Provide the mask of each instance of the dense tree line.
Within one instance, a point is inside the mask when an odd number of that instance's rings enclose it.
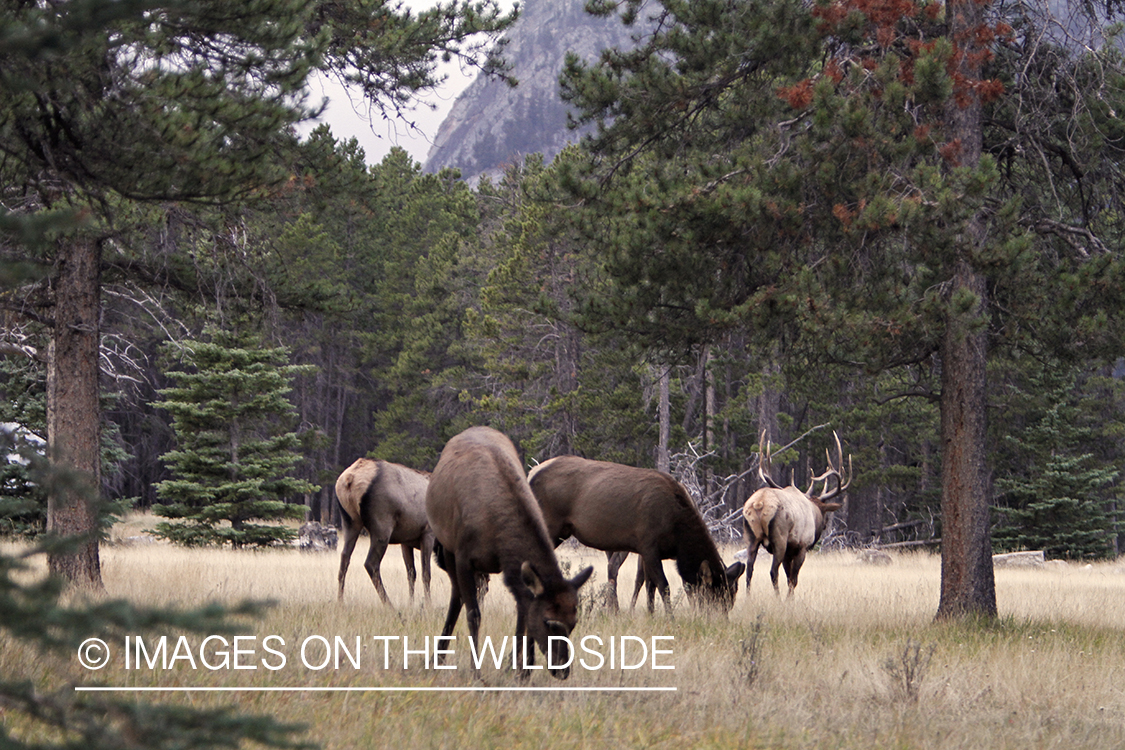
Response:
[[[801,484],[820,469],[834,429],[843,437],[858,474],[829,539],[841,544],[963,544],[958,559],[979,562],[987,549],[1038,546],[1072,559],[1120,552],[1121,391],[1113,364],[1122,353],[1121,185],[1123,66],[1118,47],[1095,35],[1076,45],[1070,37],[1105,24],[1066,24],[1039,8],[842,1],[818,3],[640,2],[597,3],[598,12],[653,16],[637,48],[568,67],[561,89],[581,121],[600,125],[594,136],[547,164],[533,156],[471,189],[451,171],[427,175],[400,149],[371,166],[355,141],[340,142],[323,126],[301,142],[283,126],[305,107],[279,68],[270,113],[252,153],[207,152],[229,142],[218,134],[173,144],[210,165],[170,183],[134,182],[117,160],[58,188],[27,141],[4,162],[7,205],[33,214],[49,197],[98,216],[97,232],[68,234],[37,255],[8,244],[10,260],[26,260],[55,274],[18,279],[5,300],[4,419],[50,438],[49,352],[57,349],[61,251],[87,250],[98,351],[101,434],[96,473],[106,495],[149,507],[174,467],[164,456],[180,447],[158,394],[173,386],[173,353],[210,329],[257,337],[265,348],[285,348],[300,371],[291,394],[300,459],[288,473],[305,486],[284,498],[320,520],[332,520],[334,477],[364,454],[430,470],[446,440],[469,424],[488,423],[513,437],[530,463],[566,452],[649,467],[687,456],[701,488],[732,514],[754,487],[758,435],[795,447],[775,458],[775,470]],[[341,6],[323,3],[275,43],[290,50],[285,76],[340,63],[344,41],[321,24],[343,23]],[[139,100],[123,105],[121,117],[134,117],[163,95],[137,84]],[[948,604],[950,612],[990,607],[984,590]],[[5,128],[31,117],[38,103],[6,110]],[[9,497],[37,491],[17,478],[6,483]],[[88,103],[89,91],[74,85],[56,93]],[[372,93],[390,85],[374,74],[361,82]],[[471,16],[466,31],[503,23]],[[396,87],[413,87],[408,65]]]

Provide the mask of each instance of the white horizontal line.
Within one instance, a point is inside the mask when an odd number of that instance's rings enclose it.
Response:
[[[303,687],[133,687],[93,686],[89,687],[75,686],[75,692],[676,692],[678,687],[503,687],[317,687],[313,686]]]

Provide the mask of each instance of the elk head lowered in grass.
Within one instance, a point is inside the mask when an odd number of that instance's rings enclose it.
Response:
[[[549,536],[555,546],[571,535],[587,546],[610,552],[634,552],[641,555],[650,613],[654,607],[655,590],[660,590],[666,610],[670,612],[670,593],[661,560],[674,557],[686,591],[693,600],[714,605],[726,612],[732,607],[743,563],[725,567],[702,517],[684,487],[671,476],[663,472],[571,456],[561,456],[546,461],[532,469],[528,479],[542,510]],[[615,585],[620,559],[611,556],[610,575]],[[615,587],[610,602],[616,602]]]
[[[841,509],[842,503],[829,501],[841,496],[851,482],[851,459],[849,455],[847,477],[843,477],[843,452],[838,435],[834,434],[837,451],[837,464],[826,454],[828,468],[822,475],[812,477],[809,488],[803,491],[794,486],[781,487],[769,475],[770,458],[768,442],[763,431],[759,447],[759,477],[767,486],[755,492],[743,505],[744,535],[747,543],[746,582],[748,591],[758,548],[763,545],[773,558],[770,574],[773,587],[778,591],[778,567],[783,564],[791,596],[798,582],[799,572],[808,550],[816,544],[824,531],[828,513]],[[823,481],[823,490],[820,494],[813,494],[816,483]],[[828,489],[831,478],[836,480],[834,489]]]
[[[420,549],[424,596],[429,602],[431,576],[430,559],[434,538],[426,517],[425,496],[428,484],[428,475],[400,465],[384,461],[360,458],[342,473],[336,482],[336,493],[345,517],[345,538],[338,576],[338,599],[342,600],[346,575],[353,550],[361,531],[367,529],[370,539],[370,549],[364,565],[384,603],[391,604],[381,578],[380,565],[389,544],[400,544],[407,574],[411,601],[413,601],[416,576],[413,549]]]
[[[570,654],[567,640],[549,640],[549,636],[568,636],[577,622],[578,589],[588,579],[593,569],[588,567],[569,580],[562,575],[538,505],[529,486],[514,446],[506,436],[488,427],[471,427],[447,442],[431,478],[425,507],[437,540],[436,554],[438,562],[450,577],[451,597],[442,637],[450,636],[464,604],[471,638],[478,640],[481,612],[476,591],[476,574],[500,573],[516,601],[516,643],[523,648],[523,636],[529,636],[549,658],[548,665],[570,663]],[[534,663],[534,646],[523,651],[529,665]],[[565,680],[570,670],[551,669],[553,675]]]

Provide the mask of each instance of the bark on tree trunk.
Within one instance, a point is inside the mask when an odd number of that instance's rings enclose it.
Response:
[[[780,366],[776,343],[769,357],[762,366],[761,371],[763,386],[761,394],[757,398],[756,409],[759,433],[764,430],[768,441],[775,443],[780,442],[780,429],[778,419],[778,415],[781,409],[781,393],[777,383],[780,372]]]
[[[996,616],[997,612],[990,540],[988,479],[985,461],[986,429],[986,334],[984,330],[967,330],[983,313],[987,303],[984,279],[963,264],[954,280],[954,294],[961,290],[972,291],[979,300],[974,314],[961,315],[949,322],[942,345],[941,431],[943,448],[942,485],[942,562],[941,593],[937,619],[947,619],[968,616]]]
[[[78,545],[63,552],[51,552],[48,557],[49,571],[77,585],[102,588],[97,532],[100,491],[99,319],[100,307],[100,245],[94,238],[79,238],[60,248],[60,260],[55,281],[55,326],[49,348],[47,383],[47,424],[49,452],[53,465],[59,472],[48,491],[47,531],[62,537],[77,537]]]
[[[977,616],[995,617],[997,613],[989,524],[989,491],[985,456],[986,434],[987,291],[986,280],[970,263],[971,251],[988,240],[983,218],[979,215],[968,221],[963,242],[968,243],[956,265],[950,291],[951,308],[941,346],[942,378],[941,413],[942,465],[942,583],[937,619]],[[965,86],[981,79],[981,49],[974,32],[983,26],[985,5],[974,0],[951,0],[949,6],[949,39],[960,48],[959,71]],[[958,144],[955,161],[965,167],[976,167],[980,162],[982,147],[981,103],[974,90],[948,103],[946,117],[951,143]],[[969,293],[977,300],[970,310],[959,310],[959,299]]]
[[[657,470],[670,473],[670,368],[666,366],[661,369],[658,381],[659,385],[658,408],[659,432],[656,461]]]

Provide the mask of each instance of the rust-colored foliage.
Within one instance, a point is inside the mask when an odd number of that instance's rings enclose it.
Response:
[[[812,100],[813,79],[809,78],[799,82],[793,86],[787,87],[780,87],[777,92],[779,97],[787,102],[791,108],[802,110],[808,107]]]
[[[846,206],[838,203],[834,205],[832,212],[834,216],[838,219],[845,228],[849,228],[856,214]]]
[[[898,56],[898,79],[907,86],[915,84],[915,63],[924,56],[933,54],[938,47],[933,34],[922,35],[922,30],[941,20],[943,13],[956,12],[955,6],[939,2],[916,2],[912,0],[833,0],[812,9],[821,33],[827,36],[844,34],[844,26],[852,28],[858,15],[865,19],[864,36],[873,41],[875,45],[848,45],[849,57],[845,59],[831,59],[820,76],[830,78],[837,86],[844,81],[843,70],[851,64],[870,71],[876,70],[888,54]],[[965,107],[976,101],[987,103],[1004,94],[1003,83],[994,79],[980,79],[965,75],[964,70],[977,70],[993,56],[992,47],[1012,36],[1012,28],[1006,23],[978,25],[952,39],[953,47],[944,64],[952,84],[952,96],[958,107]],[[779,89],[779,95],[798,110],[809,106],[814,79],[789,87]],[[973,0],[979,3],[986,3],[992,0]]]
[[[960,157],[962,149],[962,143],[960,139],[954,139],[940,147],[939,152],[944,160],[952,166],[958,166],[960,163]]]

